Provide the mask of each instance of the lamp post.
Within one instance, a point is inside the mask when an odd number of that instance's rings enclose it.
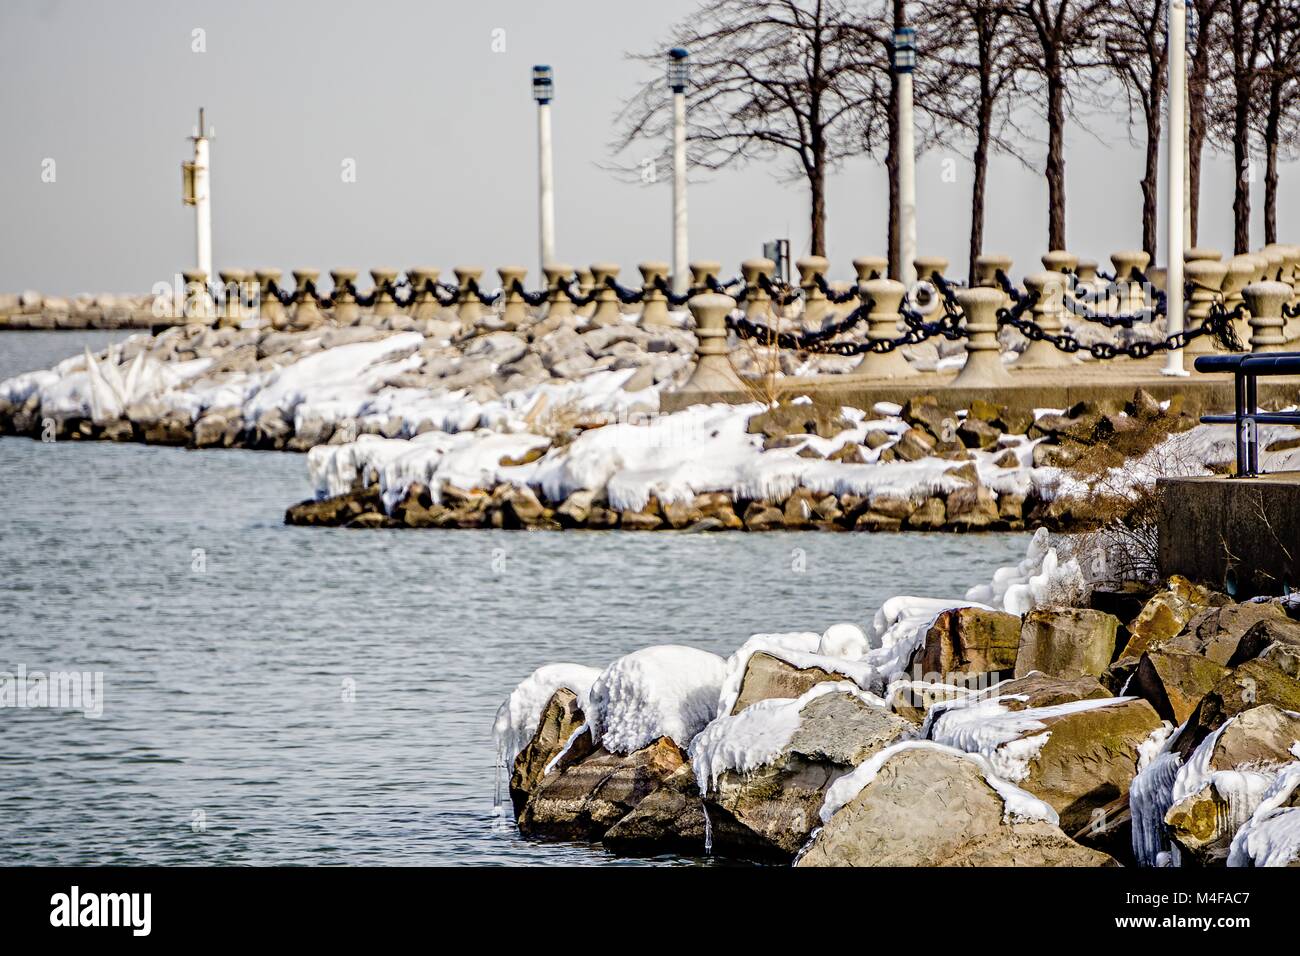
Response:
[[[540,270],[544,269],[555,261],[554,184],[550,106],[554,94],[553,71],[549,65],[535,65],[532,71],[533,98],[538,105],[539,191],[539,226]]]
[[[913,107],[913,72],[915,65],[915,30],[909,27],[903,27],[895,31],[893,47],[893,69],[897,77],[898,89],[899,154],[900,232],[900,278],[909,289],[917,280],[914,262],[917,251],[916,227],[915,160]]]
[[[193,162],[183,164],[183,203],[195,207],[196,241],[196,268],[203,273],[208,284],[213,282],[212,260],[209,151],[209,132],[205,127],[205,110],[200,106],[197,128],[191,138],[194,144]]]
[[[667,78],[673,97],[673,235],[672,288],[675,294],[681,295],[689,290],[686,146],[686,88],[689,82],[688,51],[680,46],[670,50],[668,55]]]
[[[1172,335],[1184,329],[1184,229],[1185,225],[1184,178],[1186,61],[1185,56],[1186,30],[1186,0],[1170,0],[1168,16],[1168,88],[1169,92],[1166,193],[1167,198],[1166,277],[1167,333]],[[1185,375],[1182,349],[1169,349],[1163,374],[1173,376]]]

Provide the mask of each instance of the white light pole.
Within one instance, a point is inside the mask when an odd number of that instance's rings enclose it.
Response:
[[[550,106],[554,94],[553,71],[549,65],[535,65],[532,72],[533,96],[538,105],[539,193],[539,226],[540,266],[543,270],[555,261],[554,182]],[[546,273],[540,272],[544,282]]]
[[[1186,0],[1170,0],[1167,37],[1169,70],[1168,87],[1169,92],[1166,193],[1167,198],[1166,277],[1167,335],[1184,331],[1184,273],[1183,266],[1185,214],[1184,194],[1186,61],[1185,56],[1186,26]],[[1186,375],[1182,349],[1169,349],[1164,374],[1174,376]]]
[[[194,145],[193,163],[183,165],[184,203],[195,206],[196,242],[196,268],[204,273],[208,283],[213,282],[212,259],[209,151],[208,131],[205,127],[205,110],[200,107],[198,125],[192,138]]]
[[[915,64],[914,28],[904,27],[894,32],[893,65],[898,85],[899,156],[900,230],[900,280],[910,288],[916,281],[914,261],[917,252],[914,125],[913,112],[913,71]]]
[[[668,83],[673,95],[673,235],[672,288],[675,294],[685,294],[689,289],[686,144],[686,89],[689,79],[688,51],[678,46],[669,51],[668,72]]]

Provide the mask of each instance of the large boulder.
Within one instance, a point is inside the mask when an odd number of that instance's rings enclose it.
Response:
[[[844,680],[843,675],[831,673],[817,667],[799,668],[766,652],[759,651],[752,654],[747,662],[739,693],[731,712],[736,715],[752,704],[760,700],[775,698],[798,698],[818,683]]]
[[[827,821],[796,865],[806,866],[1114,866],[1113,858],[1074,843],[1055,825],[1043,820],[1021,821],[1010,814],[1003,796],[991,785],[977,761],[939,749],[904,749],[888,758],[861,791]]]
[[[1099,676],[1106,671],[1114,657],[1119,621],[1112,615],[1091,609],[1056,606],[1046,606],[1033,609],[1026,615],[1021,630],[1014,676],[1021,677],[1035,670],[1057,677],[1072,678],[1088,675]]]
[[[1024,676],[1003,682],[983,692],[980,696],[984,698],[1000,697],[1003,708],[1014,711],[1035,708],[1054,707],[1059,705],[1083,700],[1104,698],[1113,696],[1095,677],[1085,676],[1072,679],[1057,678],[1035,671]]]
[[[1275,770],[1295,760],[1292,749],[1300,738],[1300,716],[1268,704],[1242,713],[1226,725],[1213,743],[1206,742],[1207,751],[1198,755],[1198,768],[1204,771],[1195,778],[1200,785],[1194,792],[1183,795],[1170,807],[1165,816],[1170,835],[1185,857],[1201,866],[1222,865],[1226,862],[1234,835],[1250,818]]]
[[[1167,644],[1170,648],[1201,655],[1225,667],[1233,658],[1244,635],[1256,624],[1265,621],[1290,623],[1280,604],[1269,602],[1234,604],[1204,610],[1191,619],[1183,632]]]
[[[617,853],[633,855],[653,855],[668,852],[698,856],[706,852],[711,829],[693,772],[689,765],[683,765],[666,778],[660,786],[639,802],[635,808],[606,831],[602,839],[603,845]]]
[[[684,754],[670,738],[662,737],[628,755],[615,754],[599,747],[587,757],[545,777],[528,800],[519,819],[522,834],[554,839],[597,840],[612,826],[633,810],[686,762]]]
[[[1273,704],[1284,710],[1300,713],[1300,682],[1269,661],[1255,659],[1240,665],[1222,679],[1202,698],[1174,746],[1184,758],[1189,758],[1202,741],[1232,717],[1266,704]]]
[[[1047,737],[1037,755],[1029,762],[1028,775],[1018,784],[1057,810],[1063,831],[1072,832],[1094,823],[1098,812],[1127,793],[1137,769],[1140,748],[1164,724],[1146,701],[1118,699],[1115,703],[1044,717],[1041,721],[1046,729],[1027,731],[1020,740],[1046,733]]]
[[[1279,619],[1270,617],[1253,624],[1243,635],[1232,658],[1228,662],[1228,667],[1234,667],[1253,659],[1262,659],[1270,661],[1293,677],[1298,677],[1297,658],[1300,658],[1300,622],[1286,618]]]
[[[1152,705],[1161,718],[1180,725],[1191,716],[1203,697],[1228,673],[1228,669],[1203,656],[1180,652],[1168,646],[1144,652],[1125,692],[1141,697]]]
[[[570,764],[592,753],[593,745],[589,734],[574,735],[585,723],[586,719],[581,709],[577,695],[568,688],[562,687],[555,691],[545,708],[533,737],[515,758],[509,788],[516,818],[520,816],[529,797],[539,786],[549,765],[562,754]]]
[[[799,725],[777,757],[748,772],[726,771],[720,775],[706,796],[710,818],[716,826],[713,845],[720,850],[751,859],[786,861],[793,858],[818,823],[818,815],[826,790],[833,782],[878,751],[915,733],[911,723],[850,693],[829,692],[813,698],[799,711]]]
[[[941,612],[927,632],[922,643],[913,656],[909,670],[937,682],[970,686],[973,678],[991,674],[1009,673],[1015,670],[1021,631],[1021,622],[1018,616],[1003,612],[973,607],[962,607]]]

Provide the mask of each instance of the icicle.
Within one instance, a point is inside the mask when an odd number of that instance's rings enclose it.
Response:
[[[705,830],[704,852],[706,856],[712,856],[713,840],[712,827],[705,800],[701,798],[701,806],[704,818]]]

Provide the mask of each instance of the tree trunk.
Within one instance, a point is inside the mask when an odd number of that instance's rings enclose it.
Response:
[[[1234,215],[1234,254],[1242,254],[1249,251],[1250,193],[1249,186],[1249,136],[1248,115],[1249,99],[1244,91],[1239,91],[1234,123],[1233,146],[1234,166],[1235,170],[1233,211]]]
[[[1065,194],[1065,160],[1063,146],[1065,127],[1065,112],[1064,105],[1065,83],[1059,71],[1053,71],[1048,80],[1048,129],[1049,137],[1046,167],[1046,176],[1048,188],[1049,220],[1048,251],[1066,249]]]
[[[975,260],[981,254],[985,221],[986,185],[992,106],[992,97],[982,89],[977,122],[976,145],[973,157],[973,181],[971,203],[971,221],[969,243],[968,283],[973,286],[975,281]]]
[[[1265,131],[1266,157],[1264,211],[1265,244],[1277,243],[1276,204],[1278,181],[1278,133],[1281,115],[1281,81],[1274,77],[1270,79],[1268,112]]]
[[[1215,28],[1212,17],[1207,22],[1208,4],[1197,2],[1194,7],[1198,23],[1198,38],[1188,64],[1188,84],[1187,95],[1188,119],[1187,142],[1188,154],[1187,163],[1190,227],[1189,234],[1184,237],[1187,247],[1196,246],[1199,226],[1199,205],[1202,156],[1207,133],[1206,105],[1210,31]]]
[[[891,58],[889,108],[889,139],[885,165],[888,179],[887,253],[889,277],[896,279],[901,279],[901,191],[899,181],[900,157],[899,153],[900,127],[898,112],[898,79],[892,68],[892,48],[891,44]],[[906,25],[905,0],[893,0],[893,25],[895,32]]]
[[[811,254],[815,256],[826,256],[825,229],[825,184],[824,165],[818,159],[809,173]]]
[[[1158,245],[1157,221],[1159,154],[1161,134],[1159,91],[1155,92],[1156,101],[1145,110],[1146,124],[1146,145],[1144,175],[1141,184],[1143,199],[1142,222],[1142,234],[1143,250],[1149,254],[1152,264],[1156,261]]]

